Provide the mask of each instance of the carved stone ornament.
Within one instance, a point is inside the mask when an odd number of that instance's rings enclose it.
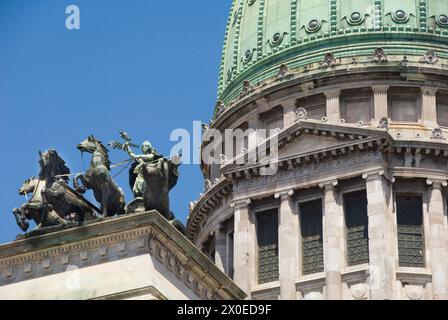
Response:
[[[350,287],[350,292],[354,300],[363,300],[367,298],[367,291],[368,289],[366,284],[364,283],[357,283],[359,284],[355,284]]]
[[[326,54],[325,55],[324,60],[321,62],[320,67],[323,68],[334,67],[336,64],[336,58],[335,58],[333,53],[328,53]]]
[[[225,107],[222,101],[217,101],[215,108],[216,109],[215,118],[215,119],[217,118],[224,112],[225,108]]]
[[[378,128],[384,129],[388,129],[389,126],[389,122],[388,118],[384,117],[379,121]]]
[[[253,87],[250,82],[251,81],[245,80],[243,83],[243,87],[242,89],[241,96],[245,96],[249,94],[253,89]]]
[[[431,139],[438,140],[445,140],[445,136],[444,138],[442,129],[438,128],[435,128],[432,132]]]
[[[436,52],[432,50],[428,50],[425,55],[421,58],[420,62],[422,63],[431,64],[435,64],[438,62],[438,58]]]
[[[444,136],[443,132],[441,128],[435,128],[432,132],[432,134],[431,139],[438,140],[446,140]]]
[[[289,69],[286,64],[282,64],[280,67],[279,71],[276,77],[277,80],[282,80],[284,79],[290,74]]]
[[[208,179],[206,179],[204,183],[204,189],[206,192],[211,189],[212,185],[211,181]]]
[[[376,48],[374,52],[373,56],[370,57],[370,61],[373,63],[384,63],[388,62],[388,58],[386,54],[383,49],[384,48]]]
[[[352,169],[356,166],[363,165],[370,163],[384,160],[383,154],[380,152],[374,152],[370,153],[341,156],[338,161],[333,161],[327,160],[316,163],[306,164],[293,170],[278,171],[276,174],[257,177],[249,180],[238,180],[236,184],[232,187],[234,192],[244,191],[247,192],[259,188],[263,188],[268,185],[279,184],[293,184],[300,179],[311,177],[315,177],[318,175],[329,175],[336,171]]]
[[[296,121],[308,120],[308,113],[306,109],[302,108],[298,108],[296,112],[295,113],[296,117]]]

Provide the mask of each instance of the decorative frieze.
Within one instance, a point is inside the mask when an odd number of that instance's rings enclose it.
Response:
[[[379,151],[375,151],[371,152],[342,155],[334,160],[334,158],[307,164],[295,169],[286,171],[280,171],[276,174],[269,176],[263,176],[248,180],[238,180],[234,186],[234,192],[245,191],[261,188],[272,185],[291,183],[291,186],[310,177],[317,177],[324,174],[328,175],[332,172],[337,173],[335,172],[341,173],[344,169],[348,169],[352,170],[356,167],[360,167],[366,164],[383,161],[384,157],[383,153]]]

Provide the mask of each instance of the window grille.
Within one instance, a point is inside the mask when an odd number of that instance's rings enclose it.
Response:
[[[277,210],[268,211],[257,214],[257,229],[258,251],[258,282],[261,284],[277,281],[279,278],[279,265],[278,242],[278,214]]]
[[[369,263],[369,248],[368,225],[367,196],[365,191],[344,194],[344,204],[346,224],[347,252],[347,258],[348,266],[352,266]]]
[[[302,258],[303,274],[306,275],[322,272],[324,271],[323,237],[322,224],[322,199],[317,200],[305,203],[299,205],[300,213],[300,220],[302,239]]]
[[[425,247],[424,238],[423,219],[422,198],[419,196],[397,196],[396,199],[398,233],[399,265],[402,267],[410,267],[425,268]]]

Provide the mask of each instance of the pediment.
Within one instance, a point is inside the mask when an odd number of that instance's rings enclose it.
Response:
[[[279,159],[282,159],[294,157],[298,155],[310,154],[328,149],[332,149],[342,144],[352,141],[348,139],[343,139],[330,136],[321,136],[310,134],[304,134],[290,142],[281,147],[279,151]]]
[[[342,126],[331,124],[307,121],[307,122],[298,123],[279,133],[278,138],[278,161],[288,163],[288,161],[293,160],[298,163],[312,159],[317,159],[330,155],[335,156],[356,150],[362,150],[380,145],[390,138],[387,131],[377,129],[356,127],[352,126]],[[238,172],[248,172],[254,168],[265,166],[261,163],[255,164],[239,164],[232,162],[226,164],[221,167],[222,173],[232,175]],[[272,138],[265,142],[272,144]],[[236,174],[237,179],[241,174]]]

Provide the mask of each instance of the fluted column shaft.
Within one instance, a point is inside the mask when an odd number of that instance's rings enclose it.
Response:
[[[337,194],[335,188],[338,184],[336,180],[328,183],[322,184],[320,186],[324,191],[324,228],[323,232],[324,240],[324,253],[326,280],[326,296],[327,300],[342,300],[342,273],[344,261],[343,253],[344,239],[344,218],[343,209],[337,200]]]
[[[226,234],[224,228],[220,224],[220,226],[215,232],[215,263],[218,268],[223,272],[225,273],[226,272],[227,256],[227,243]]]
[[[393,224],[392,215],[388,204],[390,189],[387,182],[383,176],[385,172],[365,174],[363,177],[366,181],[366,185],[368,205],[368,221],[369,243],[369,264],[371,300],[387,300],[393,298],[393,283],[394,279],[393,274],[394,270],[393,265],[395,254],[393,254],[394,250],[391,233]]]
[[[231,204],[235,208],[234,217],[234,281],[247,295],[249,300],[251,297],[251,289],[256,272],[255,267],[255,241],[256,239],[254,222],[251,218],[249,205],[251,200],[246,200]]]
[[[380,120],[384,118],[388,118],[388,94],[389,86],[373,86],[372,88],[374,95],[374,118],[376,123],[379,123]]]
[[[285,107],[284,108],[284,128],[287,128],[295,124],[296,116],[295,114],[296,108],[294,105],[289,105]]]
[[[298,218],[295,212],[294,205],[292,200],[293,190],[290,190],[283,193],[276,194],[275,197],[280,199],[279,230],[279,275],[281,288],[280,289],[280,300],[296,300],[297,296],[296,289],[296,278],[298,274],[299,259],[298,255],[299,251]]]
[[[446,236],[447,231],[444,221],[446,218],[444,214],[444,204],[442,192],[442,187],[447,186],[447,181],[440,181],[428,180],[427,183],[432,186],[430,191],[429,210],[430,245],[431,259],[432,279],[433,299],[438,300],[448,300],[448,272],[447,259]]]
[[[437,89],[430,87],[421,87],[422,97],[422,120],[424,125],[431,127],[437,127],[437,116],[436,97]]]
[[[328,121],[333,122],[338,122],[341,120],[340,103],[340,96],[341,90],[337,89],[333,90],[329,90],[324,92],[325,95],[327,99],[326,103],[327,115]]]

